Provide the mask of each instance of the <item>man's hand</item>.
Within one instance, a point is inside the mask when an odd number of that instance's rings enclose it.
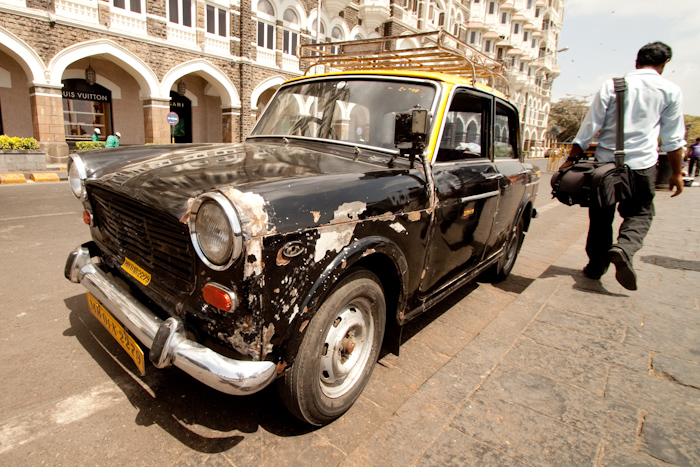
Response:
[[[669,188],[672,192],[674,187],[676,187],[676,191],[671,196],[674,197],[680,195],[683,190],[684,185],[682,173],[682,163],[684,148],[682,147],[667,153],[672,172],[669,182]]]
[[[676,190],[670,197],[674,197],[680,195],[683,190],[684,184],[682,174],[675,175],[671,175],[669,181],[669,188],[672,192],[675,186]]]
[[[569,158],[578,159],[582,155],[583,151],[579,145],[575,144],[573,146],[572,144],[569,154]],[[572,161],[567,159],[559,168],[558,170],[562,170],[574,164]]]
[[[560,165],[558,170],[562,170],[569,166],[573,165],[573,162],[568,160],[564,160],[566,161],[561,165]]]

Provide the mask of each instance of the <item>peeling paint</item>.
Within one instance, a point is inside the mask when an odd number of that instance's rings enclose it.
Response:
[[[312,216],[313,214],[314,222],[318,222],[320,218],[320,211],[311,211]]]
[[[249,314],[243,317],[243,322],[239,325],[240,329],[240,331],[244,334],[251,334],[255,331],[253,316]]]
[[[189,222],[189,218],[191,213],[191,208],[195,200],[194,196],[193,198],[188,199],[187,204],[186,203],[187,207],[185,214],[181,217],[180,222],[184,224],[186,224]]]
[[[253,342],[247,343],[238,329],[234,331],[233,335],[225,335],[222,333],[217,333],[220,340],[229,342],[234,349],[244,355],[251,356],[254,360],[259,360],[260,352],[260,339],[256,338]]]
[[[404,226],[400,223],[398,222],[396,222],[390,225],[390,227],[398,233],[407,233],[407,231]]]
[[[365,257],[370,255],[376,253],[376,250],[372,248],[365,250],[362,255],[362,257]]]
[[[247,247],[247,257],[244,266],[244,278],[248,278],[254,275],[261,275],[263,267],[262,256],[262,238],[256,237],[249,240]]]
[[[284,362],[279,362],[277,365],[277,374],[279,374],[283,373],[285,369],[288,365],[287,362],[286,362],[282,361]]]
[[[310,320],[306,320],[304,321],[303,321],[300,327],[299,332],[303,332],[307,325],[308,325],[309,321]]]
[[[288,323],[289,321],[290,325],[298,313],[299,311],[299,306],[297,305],[295,305],[293,313],[290,315]]]
[[[249,192],[245,193],[231,187],[223,194],[234,203],[241,218],[241,227],[244,234],[250,238],[247,245],[246,254],[246,261],[244,267],[244,277],[248,278],[254,275],[260,275],[264,266],[262,259],[262,236],[266,235],[273,232],[268,230],[268,215],[265,209],[265,200],[261,195]]]
[[[273,344],[271,342],[275,332],[274,324],[270,323],[268,326],[263,328],[262,339],[262,353],[261,360],[265,359],[266,356],[271,352],[273,348]]]
[[[419,211],[413,211],[415,212],[410,212],[407,217],[409,221],[414,222],[419,221],[421,217],[421,215]]]
[[[352,238],[356,224],[360,214],[366,210],[366,203],[357,201],[343,204],[334,212],[334,217],[330,225],[319,228],[320,235],[316,245],[314,257],[314,262],[319,262],[330,252],[338,252],[347,245],[349,244]]]

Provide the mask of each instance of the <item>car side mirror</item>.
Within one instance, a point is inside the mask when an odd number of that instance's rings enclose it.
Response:
[[[427,110],[413,109],[408,112],[396,114],[395,133],[394,143],[397,148],[401,150],[410,150],[407,152],[418,153],[425,147],[429,125],[429,114]]]

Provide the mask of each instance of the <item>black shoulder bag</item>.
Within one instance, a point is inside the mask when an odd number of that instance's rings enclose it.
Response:
[[[625,165],[624,134],[624,98],[627,88],[625,78],[615,78],[614,82],[617,105],[617,124],[615,162],[608,163],[596,161],[581,161],[557,172],[551,179],[552,191],[552,196],[564,204],[570,205],[593,206],[608,206],[632,197],[633,189],[633,178],[629,167]]]

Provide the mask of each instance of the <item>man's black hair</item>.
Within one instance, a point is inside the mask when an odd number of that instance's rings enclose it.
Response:
[[[672,49],[667,45],[661,42],[655,42],[644,45],[638,52],[637,59],[637,64],[639,67],[646,66],[660,66],[662,65],[672,58]]]

